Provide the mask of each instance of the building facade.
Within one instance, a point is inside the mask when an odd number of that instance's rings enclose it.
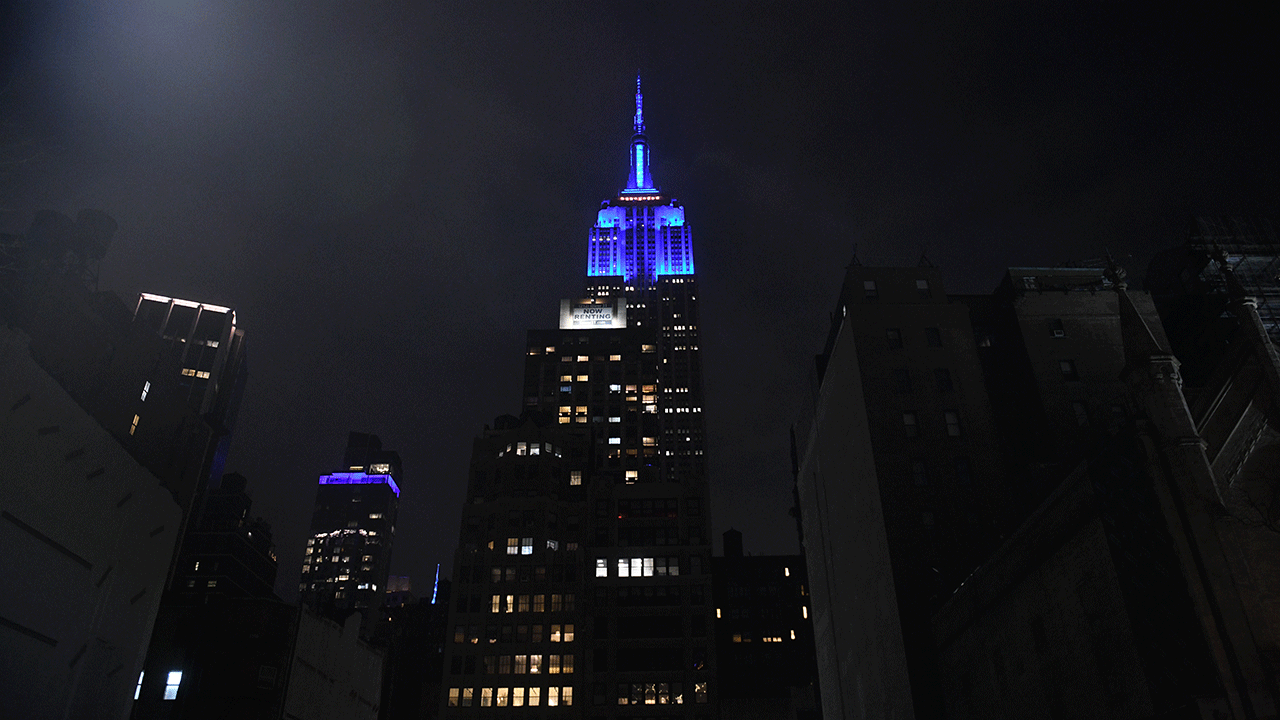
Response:
[[[454,718],[494,712],[477,708],[555,706],[557,715],[579,717],[650,717],[661,704],[664,717],[711,717],[716,713],[715,652],[711,626],[711,572],[696,283],[690,234],[682,206],[654,185],[638,86],[627,187],[603,203],[589,239],[585,297],[562,302],[559,329],[530,331],[527,341],[522,418],[503,418],[476,441],[455,576],[444,714]]]

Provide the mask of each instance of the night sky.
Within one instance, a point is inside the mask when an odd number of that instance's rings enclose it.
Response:
[[[915,265],[922,252],[943,271],[950,292],[990,292],[1008,266],[1043,266],[1116,254],[1139,279],[1153,251],[1182,242],[1192,214],[1277,214],[1276,24],[1259,17],[1141,4],[967,3],[535,3],[243,2],[175,0],[164,2],[37,3],[3,10],[3,77],[0,81],[0,231],[23,232],[38,209],[105,209],[121,226],[102,268],[102,286],[131,301],[140,290],[235,307],[247,341],[250,375],[228,467],[248,476],[255,510],[275,527],[282,596],[293,599],[317,475],[338,469],[348,430],[374,432],[403,457],[405,478],[392,568],[427,593],[436,561],[451,567],[472,439],[497,415],[520,411],[525,330],[556,326],[559,299],[582,291],[588,232],[601,201],[624,187],[635,75],[642,71],[655,182],[687,206],[700,282],[714,533],[737,526],[750,553],[795,553],[787,433],[800,414],[845,267],[855,251],[865,265]]]

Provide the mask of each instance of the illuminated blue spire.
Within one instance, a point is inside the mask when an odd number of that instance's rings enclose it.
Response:
[[[641,90],[641,79],[638,74],[637,79],[636,110],[634,118],[634,132],[639,135],[644,133],[643,110],[643,96]]]
[[[634,117],[634,134],[631,141],[630,164],[627,187],[624,192],[655,192],[656,188],[652,180],[649,169],[650,161],[650,154],[646,138],[644,134],[643,109],[643,97],[640,84],[640,77],[637,76],[636,110]]]

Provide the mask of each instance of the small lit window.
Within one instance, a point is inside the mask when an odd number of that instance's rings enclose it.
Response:
[[[141,393],[141,401],[146,401],[150,388],[150,383],[151,382],[147,381],[144,383],[144,387]]]
[[[140,672],[139,676],[135,690],[134,699],[135,701],[139,699],[145,673],[145,671]]]
[[[176,699],[183,675],[182,671],[172,671],[168,673],[163,698],[165,700],[172,700]]]
[[[615,354],[609,356],[609,360],[612,361],[621,361],[621,355]]]
[[[520,547],[519,538],[515,537],[511,537],[507,539],[506,555],[515,555],[520,554]]]
[[[520,552],[521,555],[531,555],[533,552],[533,537],[524,537],[522,540]]]
[[[610,437],[607,444],[614,445],[621,445],[621,437]]]
[[[129,433],[131,436],[134,435],[140,419],[139,415],[135,414],[133,418],[131,427]]]
[[[581,470],[570,470],[570,480],[569,484],[572,486],[578,486],[582,485],[582,476],[583,474]]]
[[[608,577],[608,566],[607,559],[603,558],[596,558],[596,566],[595,577]]]
[[[383,513],[370,513],[369,516],[370,519],[380,519],[383,517]]]

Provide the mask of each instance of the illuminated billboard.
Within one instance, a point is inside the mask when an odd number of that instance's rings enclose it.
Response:
[[[583,329],[626,328],[626,303],[624,297],[614,298],[592,298],[576,300],[561,300],[560,329]]]

